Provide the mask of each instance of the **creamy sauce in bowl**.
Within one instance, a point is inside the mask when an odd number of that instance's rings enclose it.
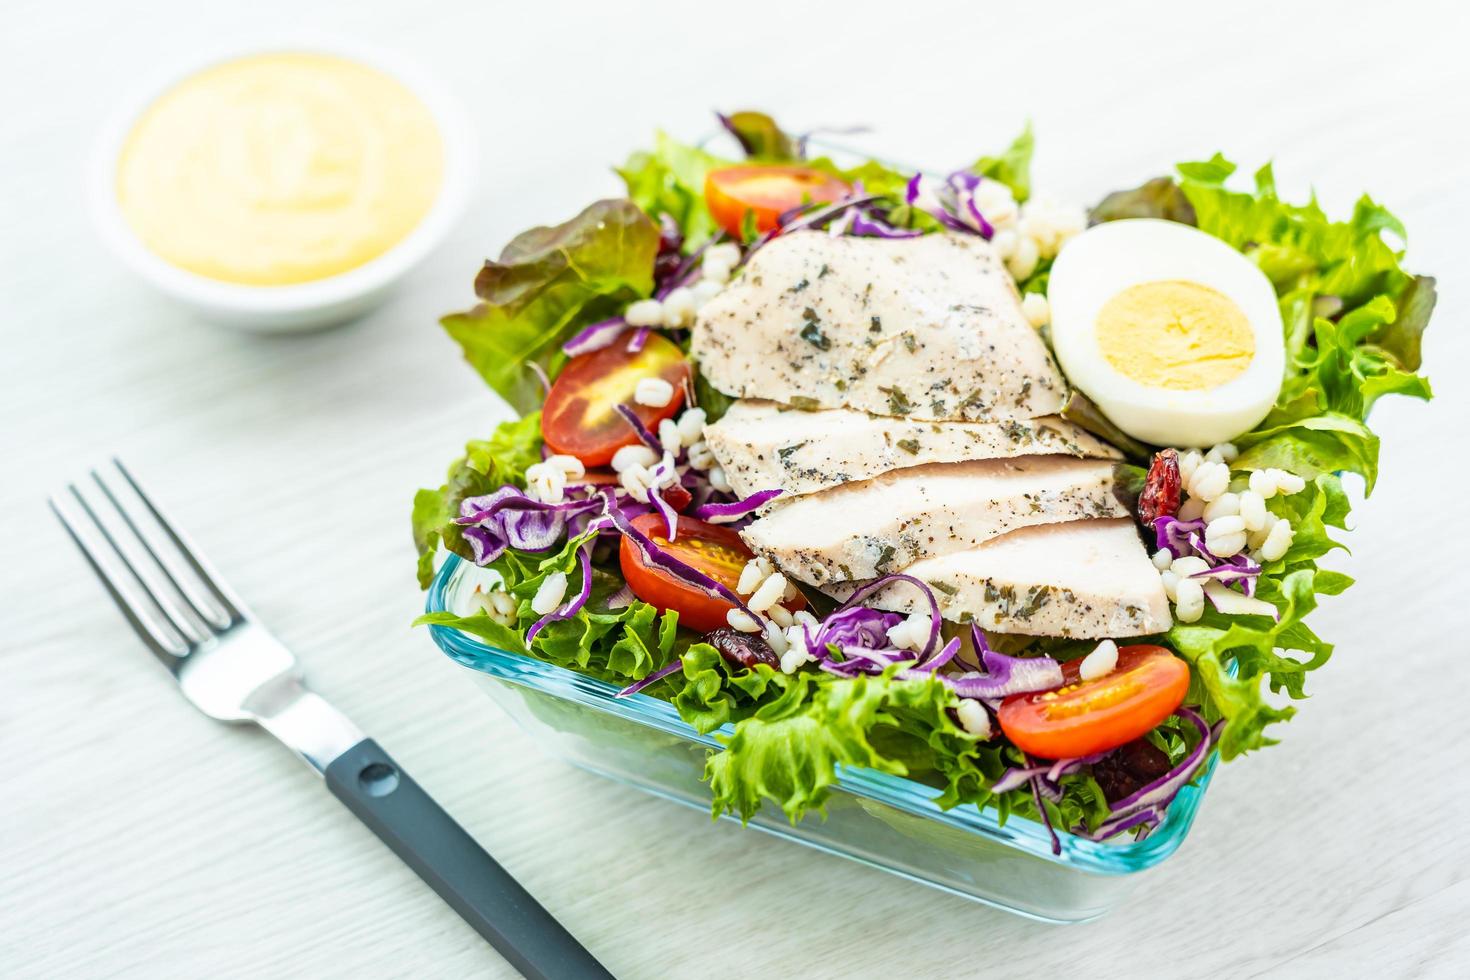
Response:
[[[287,286],[330,278],[369,263],[405,240],[432,210],[445,179],[445,142],[431,111],[409,88],[384,72],[341,56],[309,52],[270,52],[226,61],[187,77],[157,98],[135,121],[117,156],[115,194],[123,220],[149,251],[174,267],[221,282],[255,286]]]

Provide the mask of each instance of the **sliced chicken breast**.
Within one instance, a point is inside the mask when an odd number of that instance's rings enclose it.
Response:
[[[802,408],[852,408],[876,414],[935,420],[988,421],[1035,418],[1058,412],[1065,396],[1066,385],[1043,341],[1023,316],[1014,284],[996,251],[980,237],[942,234],[895,240],[798,232],[777,238],[756,252],[740,279],[700,309],[690,350],[707,380],[725,394],[771,399]]]
[[[1158,570],[1153,566],[1131,520],[1121,518],[1040,525],[1019,529],[967,550],[919,561],[902,571],[930,585],[946,619],[958,622],[976,621],[984,628],[1007,633],[1088,638],[1139,636],[1165,631],[1173,624]],[[929,608],[927,602],[914,586],[895,581],[866,604],[905,613]],[[851,593],[856,586],[848,583],[825,590],[840,598]]]
[[[735,492],[743,498],[763,489],[782,488],[785,499],[919,465],[1048,454],[1107,459],[1122,458],[1116,449],[1058,416],[990,423],[934,422],[871,415],[847,409],[808,411],[786,408],[773,402],[743,399],[735,403],[719,421],[706,427],[703,434]]]
[[[769,513],[748,525],[740,535],[754,551],[771,559],[789,576],[814,585],[871,578],[903,568],[919,560],[968,549],[1019,527],[1092,518],[1127,516],[1128,511],[1113,495],[1114,462],[1057,456],[1033,456],[913,467],[776,504]]]

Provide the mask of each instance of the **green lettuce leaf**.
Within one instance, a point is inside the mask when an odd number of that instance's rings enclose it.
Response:
[[[1241,468],[1279,467],[1309,478],[1336,470],[1360,473],[1370,494],[1376,482],[1379,442],[1364,420],[1375,401],[1386,394],[1403,394],[1428,400],[1432,393],[1427,380],[1402,368],[1392,354],[1370,340],[1391,329],[1400,310],[1388,296],[1380,295],[1335,319],[1314,317],[1309,341],[1287,346],[1291,364],[1276,405],[1260,426],[1234,441],[1245,452],[1236,465]],[[1289,298],[1292,310],[1300,309],[1300,298]]]
[[[525,469],[540,459],[541,444],[540,411],[535,411],[519,419],[502,422],[488,440],[473,440],[466,445],[464,455],[450,466],[446,483],[436,489],[421,489],[415,494],[412,512],[413,539],[418,553],[417,573],[421,588],[428,588],[435,572],[435,560],[441,543],[450,551],[470,560],[474,555],[453,520],[459,514],[460,504],[465,498],[488,493],[506,484],[523,485]]]
[[[1264,733],[1267,726],[1291,718],[1294,708],[1273,706],[1265,696],[1266,689],[1297,699],[1304,697],[1306,674],[1326,663],[1334,649],[1307,626],[1304,618],[1316,607],[1318,595],[1339,595],[1352,581],[1340,572],[1318,569],[1317,560],[1342,545],[1330,536],[1328,528],[1344,528],[1350,504],[1338,478],[1330,474],[1320,475],[1299,494],[1272,497],[1268,504],[1273,514],[1290,520],[1296,533],[1291,546],[1281,559],[1265,564],[1256,595],[1276,606],[1281,616],[1276,622],[1261,616],[1225,616],[1209,605],[1198,623],[1176,623],[1166,635],[1166,642],[1193,665],[1197,699],[1204,705],[1208,720],[1226,719],[1220,748],[1224,760],[1275,742]],[[1225,665],[1236,665],[1233,678]]]
[[[722,751],[710,754],[705,775],[711,786],[714,816],[729,811],[749,820],[765,799],[779,805],[793,823],[810,810],[820,811],[837,778],[837,766],[859,766],[900,776],[934,774],[945,789],[945,805],[981,800],[989,795],[986,787],[1006,768],[999,745],[984,743],[958,726],[948,711],[959,703],[952,690],[936,679],[898,680],[891,670],[883,675],[844,679],[829,675],[801,674],[790,679],[779,695],[735,722]]]
[[[515,628],[502,627],[483,612],[462,618],[451,612],[428,613],[416,619],[415,625],[434,624],[468,631],[503,649],[528,653],[541,660],[622,686],[642,678],[666,664],[682,651],[677,612],[662,612],[639,600],[617,609],[608,607],[609,599],[624,587],[620,575],[593,565],[591,594],[583,609],[569,619],[549,622],[527,646],[523,638],[527,630],[539,617],[531,608],[531,602],[547,575],[560,571],[568,576],[567,596],[575,595],[582,583],[576,552],[592,535],[570,539],[558,553],[545,557],[507,550],[500,558],[486,566],[500,576],[503,588],[518,601]],[[666,681],[646,690],[654,694],[668,690]]]
[[[1169,177],[1158,177],[1147,181],[1137,188],[1113,192],[1104,197],[1089,213],[1089,224],[1125,219],[1150,218],[1172,221],[1189,225],[1196,225],[1194,209],[1176,181]]]
[[[1314,199],[1302,206],[1281,201],[1270,164],[1255,172],[1253,192],[1226,187],[1237,167],[1218,153],[1208,160],[1179,164],[1179,180],[1155,179],[1136,189],[1110,195],[1093,211],[1093,221],[1145,216],[1191,223],[1248,255],[1266,274],[1280,295],[1288,368],[1273,412],[1255,429],[1232,440],[1244,451],[1235,464],[1238,469],[1282,468],[1308,478],[1340,471],[1358,473],[1371,493],[1377,478],[1379,441],[1364,421],[1376,400],[1391,393],[1429,399],[1429,382],[1417,375],[1422,337],[1435,301],[1434,279],[1410,276],[1399,267],[1402,256],[1384,237],[1386,233],[1405,240],[1404,226],[1389,211],[1364,195],[1347,221],[1331,221]]]
[[[719,421],[737,399],[725,394],[712,386],[696,364],[693,384],[696,404],[706,412],[707,422],[712,423]]]
[[[507,626],[492,618],[485,611],[468,616],[460,616],[448,611],[422,614],[411,625],[437,625],[459,630],[475,635],[497,649],[522,655],[530,655],[521,630]]]
[[[693,146],[676,141],[663,132],[658,132],[653,151],[635,151],[617,171],[625,183],[629,197],[646,215],[654,217],[665,213],[675,220],[684,233],[687,248],[697,247],[720,230],[706,206],[704,192],[706,176],[711,169],[733,165],[733,161],[726,160]]]
[[[1325,664],[1334,649],[1306,626],[1302,619],[1315,608],[1318,589],[1315,580],[1319,573],[1307,566],[1279,578],[1262,576],[1256,595],[1276,605],[1282,617],[1276,622],[1261,616],[1224,616],[1210,607],[1197,623],[1176,623],[1166,635],[1168,644],[1195,667],[1195,676],[1208,696],[1204,701],[1208,720],[1227,719],[1220,743],[1222,758],[1228,760],[1244,752],[1276,743],[1264,734],[1267,725],[1289,719],[1294,713],[1293,707],[1275,707],[1266,700],[1263,685],[1297,699],[1304,697],[1305,674]],[[1329,574],[1328,587],[1339,591],[1343,583],[1336,573]],[[1224,665],[1234,660],[1238,676],[1231,678]]]
[[[909,772],[902,763],[882,757],[869,736],[878,723],[893,681],[862,676],[853,679],[816,684],[813,696],[797,703],[791,698],[759,710],[734,726],[732,734],[724,739],[726,750],[710,755],[705,775],[711,786],[713,815],[731,811],[747,821],[759,808],[764,798],[779,805],[793,823],[810,810],[820,810],[837,778],[836,766],[860,766],[901,776]]]
[[[1097,405],[1076,389],[1072,389],[1059,414],[1068,421],[1110,443],[1124,453],[1126,458],[1136,463],[1145,464],[1151,459],[1153,452],[1151,448],[1127,435],[1106,416]]]
[[[1417,371],[1421,365],[1421,353],[1422,335],[1428,324],[1437,299],[1436,280],[1428,276],[1415,276],[1399,297],[1397,315],[1390,324],[1372,339],[1409,371]]]
[[[682,657],[682,688],[673,700],[681,718],[701,733],[708,733],[726,724],[748,717],[762,704],[804,700],[807,694],[810,674],[787,675],[763,664],[748,668],[730,665],[711,644],[701,642],[690,646]]]
[[[1362,421],[1351,416],[1326,410],[1319,400],[1319,391],[1304,391],[1294,402],[1277,406],[1260,427],[1235,439],[1235,445],[1243,451],[1233,466],[1239,469],[1281,468],[1310,480],[1321,474],[1344,471],[1358,473],[1364,477],[1367,490],[1371,492],[1376,481],[1379,439]]]
[[[798,144],[776,122],[769,114],[752,110],[739,110],[724,117],[724,123],[740,143],[748,158],[782,162],[801,159]]]
[[[554,377],[565,359],[559,348],[576,327],[619,313],[631,301],[649,294],[660,232],[648,216],[627,200],[598,201],[564,224],[533,229],[514,238],[496,260],[487,260],[475,280],[475,290],[482,302],[469,311],[445,316],[440,323],[461,346],[466,359],[498,394],[523,414],[539,407],[543,393],[537,374],[527,366],[534,363]]]
[[[1299,207],[1278,199],[1272,168],[1268,163],[1256,173],[1254,193],[1226,189],[1224,183],[1237,168],[1218,153],[1210,161],[1179,164],[1180,187],[1196,213],[1198,227],[1253,257],[1283,293],[1312,280],[1316,294],[1337,297],[1350,308],[1382,292],[1397,297],[1410,279],[1399,267],[1399,255],[1381,238],[1386,229],[1404,237],[1402,224],[1389,213],[1366,196],[1360,199],[1349,222],[1331,222],[1314,199]]]
[[[1032,125],[1029,120],[1021,134],[998,156],[981,156],[970,167],[973,172],[1005,183],[1011,188],[1017,201],[1022,203],[1029,198],[1031,189],[1031,166],[1035,143]]]

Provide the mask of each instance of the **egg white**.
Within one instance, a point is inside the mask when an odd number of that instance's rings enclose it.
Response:
[[[1048,290],[1053,348],[1070,383],[1084,393],[1125,433],[1150,444],[1170,446],[1208,446],[1228,440],[1254,427],[1266,416],[1280,391],[1285,363],[1283,324],[1275,291],[1264,273],[1247,258],[1223,242],[1190,226],[1156,219],[1129,219],[1098,224],[1070,241],[1057,258],[1051,272]],[[1254,353],[1245,371],[1224,384],[1205,390],[1185,391],[1145,385],[1119,372],[1106,358],[1098,343],[1096,321],[1104,304],[1130,286],[1165,280],[1184,280],[1212,288],[1236,304],[1248,320],[1254,339]]]

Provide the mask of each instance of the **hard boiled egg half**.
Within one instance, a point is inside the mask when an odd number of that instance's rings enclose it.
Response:
[[[1150,444],[1178,447],[1214,445],[1254,428],[1268,413],[1281,387],[1285,357],[1282,319],[1274,289],[1262,270],[1229,245],[1193,227],[1163,220],[1133,219],[1098,224],[1070,241],[1057,258],[1051,272],[1048,291],[1053,346],[1067,378],[1127,434]]]

